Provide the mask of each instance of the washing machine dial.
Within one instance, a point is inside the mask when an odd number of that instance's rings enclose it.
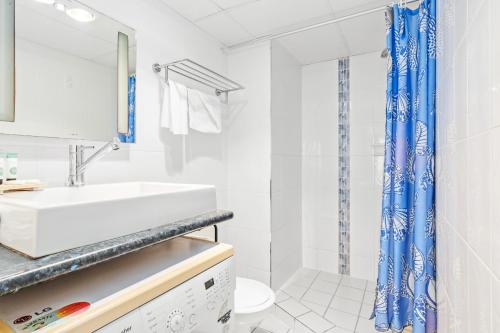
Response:
[[[175,333],[181,332],[184,328],[185,324],[184,313],[180,310],[176,309],[171,312],[168,316],[167,324],[167,328],[170,328],[170,332]]]

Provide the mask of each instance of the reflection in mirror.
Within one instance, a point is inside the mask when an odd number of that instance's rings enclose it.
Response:
[[[14,0],[2,0],[0,3],[0,121],[4,121],[13,122],[15,115],[14,96],[15,92],[14,83],[15,82],[14,75],[15,50],[14,45],[15,18],[14,13],[15,9]]]
[[[128,87],[129,76],[135,76],[136,47],[134,30],[74,0],[58,0],[56,6],[46,1],[24,0],[15,0],[15,107],[16,113],[15,122],[0,121],[0,133],[50,137],[84,139],[100,141],[109,141],[118,134],[118,37],[120,32],[128,37],[128,48],[121,50],[127,54],[128,66],[127,75],[121,74],[121,87]]]
[[[118,57],[117,64],[118,76],[117,74],[118,82],[118,133],[123,134],[128,134],[129,129],[128,118],[129,113],[128,108],[128,92],[129,94],[128,81],[129,75],[128,70],[129,66],[128,61],[128,36],[122,32],[118,32]]]

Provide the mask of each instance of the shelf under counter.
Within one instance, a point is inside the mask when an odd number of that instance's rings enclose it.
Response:
[[[53,279],[59,276],[95,265],[151,246],[234,218],[233,213],[229,211],[218,210],[213,212],[186,219],[155,228],[97,243],[69,250],[37,259],[32,259],[7,248],[0,246],[0,296],[7,295],[36,284]]]

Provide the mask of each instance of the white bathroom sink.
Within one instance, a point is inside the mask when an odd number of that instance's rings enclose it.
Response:
[[[216,210],[216,195],[214,186],[183,184],[137,182],[95,185],[89,185],[82,187],[72,187],[50,188],[42,191],[9,193],[0,197],[0,243],[34,258],[39,257],[156,227]]]

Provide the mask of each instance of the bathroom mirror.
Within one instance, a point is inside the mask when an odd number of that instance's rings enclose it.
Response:
[[[136,107],[129,102],[135,102],[135,81],[136,46],[134,30],[125,25],[74,0],[2,0],[0,31],[1,36],[0,57],[0,133],[9,134],[107,141],[121,133],[127,134],[129,130],[129,113]],[[9,61],[3,54],[11,54],[8,46],[15,43],[15,57]],[[13,16],[14,12],[13,8],[7,8],[5,3],[15,3],[15,21]],[[8,37],[13,35],[12,27],[15,27],[15,38],[12,42]],[[133,91],[130,82],[133,77]],[[5,18],[9,19],[12,24],[8,24]],[[15,99],[8,98],[15,94]]]
[[[13,121],[15,113],[14,104],[14,53],[14,0],[0,1],[0,74],[0,121]]]

